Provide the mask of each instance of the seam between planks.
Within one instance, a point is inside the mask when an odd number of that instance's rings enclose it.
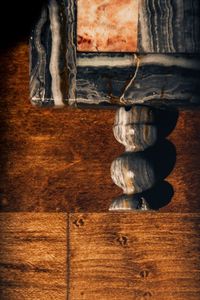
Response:
[[[67,283],[67,300],[70,300],[70,213],[67,213],[67,228],[66,232],[67,236],[66,243],[67,241],[67,252],[66,257],[67,255],[66,264],[67,264],[66,267],[67,279],[66,277]]]

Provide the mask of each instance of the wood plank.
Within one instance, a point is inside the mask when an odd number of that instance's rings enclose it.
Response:
[[[77,300],[88,299],[102,299],[106,300],[115,299],[115,300],[122,299],[130,300],[135,299],[151,299],[158,300],[162,299],[173,300],[198,300],[200,292],[200,281],[199,236],[200,214],[173,214],[147,213],[143,214],[133,213],[79,214],[78,213],[70,215],[70,251],[71,255],[70,266],[70,299]]]
[[[106,211],[114,198],[120,195],[121,191],[112,181],[110,175],[110,166],[112,161],[124,151],[124,147],[116,141],[112,133],[115,111],[110,110],[72,109],[52,110],[37,109],[29,103],[28,50],[28,44],[23,42],[1,54],[1,65],[0,76],[5,79],[0,82],[1,87],[0,98],[1,103],[0,110],[0,206],[3,211],[78,211],[87,212]],[[169,136],[169,140],[175,145],[177,154],[175,167],[167,179],[174,189],[174,195],[169,204],[170,197],[163,206],[162,211],[189,212],[195,212],[200,211],[200,204],[199,200],[200,188],[199,182],[200,174],[200,162],[199,158],[200,148],[199,130],[200,124],[199,111],[186,110],[179,112],[179,117],[176,126]],[[161,186],[161,191],[159,190],[155,197],[155,201],[161,201],[166,194],[166,188]],[[163,161],[163,150],[158,155]],[[165,120],[160,128],[165,129]]]
[[[66,279],[66,272],[67,235],[66,231],[67,223],[67,218],[65,214],[57,213],[51,213],[47,214],[41,213],[0,213],[0,226],[1,230],[0,237],[0,297],[2,300],[41,299],[66,299],[67,288]]]
[[[60,213],[0,213],[1,236],[0,241],[0,296],[1,300],[35,299],[66,299],[67,295],[71,300],[88,299],[127,299],[144,299],[195,300],[199,299],[200,287],[199,233],[200,214],[152,213],[104,213],[84,214],[76,213],[70,215],[70,221],[68,227],[66,214]]]

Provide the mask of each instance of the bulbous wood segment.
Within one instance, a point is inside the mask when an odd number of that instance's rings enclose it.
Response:
[[[155,122],[155,116],[154,109],[151,107],[143,105],[132,105],[134,106],[122,107],[120,108],[116,111],[114,125],[120,125],[139,124],[154,124]]]
[[[157,131],[156,126],[152,125],[137,125],[131,124],[133,125],[124,125],[114,126],[113,128],[113,132],[115,137],[117,141],[125,146],[126,151],[135,152],[139,151],[143,151],[147,148],[151,146],[156,142],[157,138]]]
[[[131,107],[122,107],[117,110],[114,123],[113,130],[114,135],[118,142],[119,142],[125,146],[125,153],[114,160],[111,166],[111,176],[115,184],[119,186],[123,191],[123,195],[114,200],[109,209],[113,211],[149,210],[150,208],[147,202],[142,195],[143,192],[151,188],[156,182],[155,170],[147,156],[142,151],[151,146],[157,141],[157,128],[156,124],[155,111],[152,107],[141,105],[135,105]]]
[[[155,183],[155,176],[153,168],[151,164],[147,158],[141,153],[134,153],[126,152],[112,162],[111,169],[111,175],[112,179],[116,185],[123,189],[124,194],[128,194],[129,195],[133,194],[140,193],[152,187]]]
[[[150,206],[144,198],[138,195],[127,195],[123,194],[113,201],[109,208],[110,211],[132,211],[134,210],[147,211],[151,210]]]
[[[151,146],[156,142],[157,138],[157,129],[155,125],[155,118],[154,113],[152,108],[145,106],[133,106],[129,109],[122,107],[117,110],[113,130],[114,135],[117,141],[125,146],[126,151],[136,152],[138,151],[142,151]]]

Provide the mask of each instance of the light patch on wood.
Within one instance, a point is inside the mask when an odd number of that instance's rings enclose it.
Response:
[[[138,0],[87,0],[89,1],[82,0],[78,0],[77,40],[77,45],[78,51],[91,52],[101,51],[102,52],[135,52],[137,48],[138,20]]]

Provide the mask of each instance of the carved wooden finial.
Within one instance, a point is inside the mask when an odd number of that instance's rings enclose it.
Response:
[[[113,130],[115,138],[125,146],[125,152],[119,157],[114,160],[111,166],[111,176],[115,184],[122,188],[124,194],[113,202],[110,207],[110,210],[146,210],[150,209],[148,204],[142,195],[142,192],[152,187],[156,183],[154,168],[149,160],[142,151],[151,146],[157,141],[157,129],[155,123],[155,117],[153,109],[146,106],[136,105],[128,108],[122,107],[117,110]]]
[[[131,107],[125,108],[127,107],[122,107],[117,110],[115,117],[115,122],[113,128],[113,132],[116,140],[125,146],[126,151],[136,152],[138,151],[142,151],[151,146],[156,142],[157,138],[157,129],[155,125],[155,118],[153,109],[146,106],[135,105]]]

